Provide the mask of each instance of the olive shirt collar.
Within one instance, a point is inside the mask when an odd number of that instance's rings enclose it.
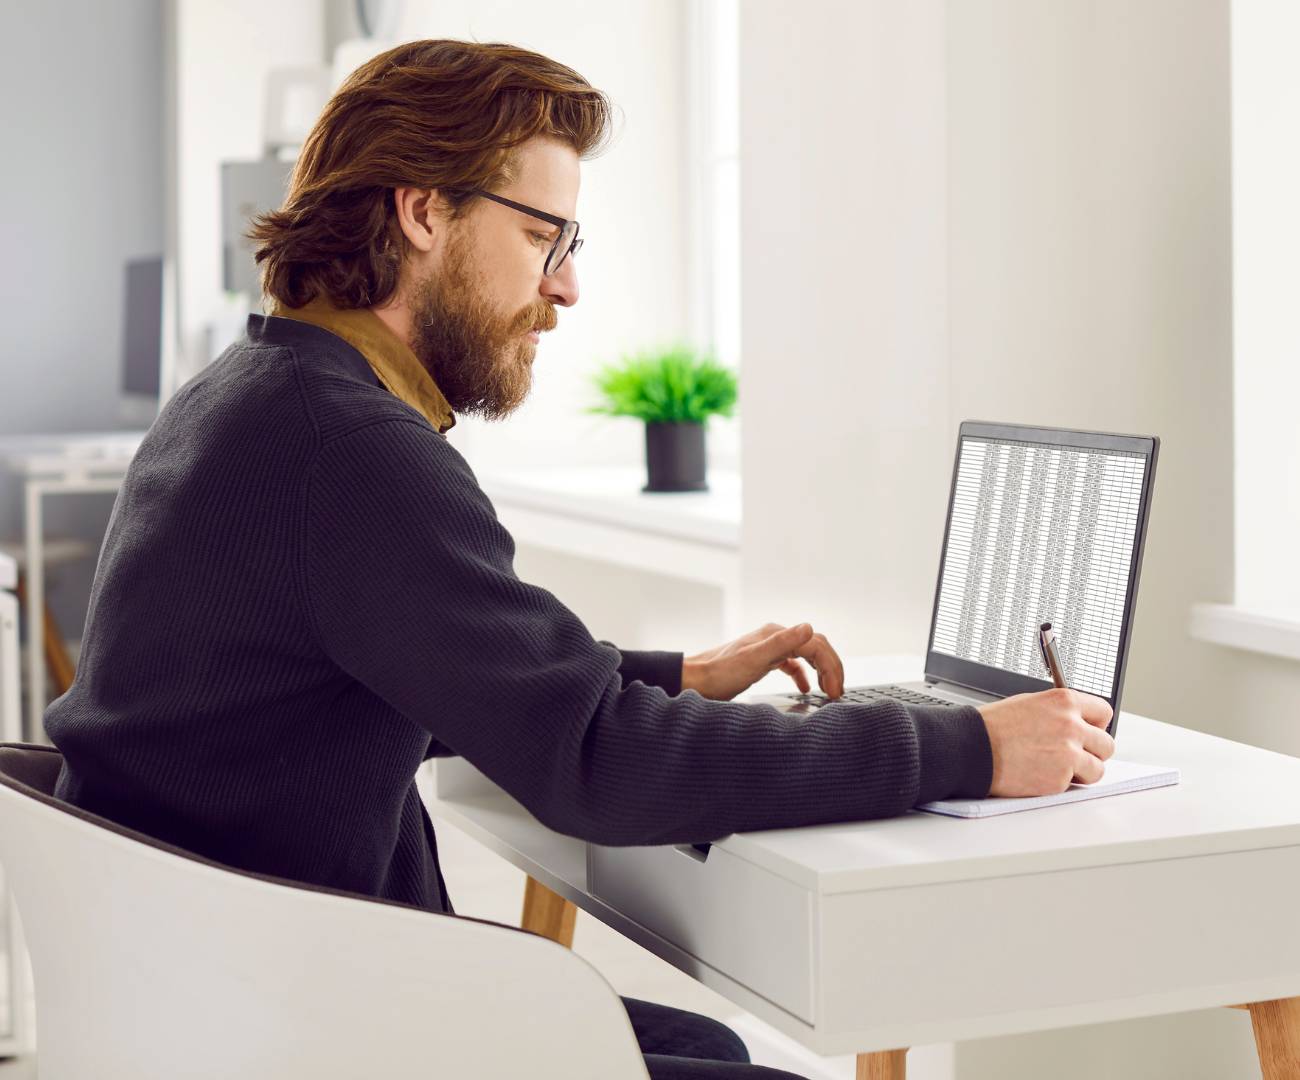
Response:
[[[400,400],[420,412],[437,431],[444,434],[455,424],[455,417],[449,404],[413,351],[369,308],[343,309],[333,306],[326,298],[318,296],[302,307],[292,308],[276,301],[271,316],[288,318],[312,324],[338,336],[360,352],[385,388]]]

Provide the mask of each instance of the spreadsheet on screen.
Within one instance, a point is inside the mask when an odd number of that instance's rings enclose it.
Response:
[[[931,647],[934,651],[1028,676],[1051,680],[1037,646],[1036,630],[1041,622],[1051,622],[1058,632],[1065,676],[1069,686],[1102,696],[1111,694],[1135,544],[1146,460],[1142,453],[1033,443],[967,436],[962,439]]]

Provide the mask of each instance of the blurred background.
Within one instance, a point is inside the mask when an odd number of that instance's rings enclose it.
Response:
[[[460,421],[451,434],[520,541],[518,572],[556,591],[599,635],[625,646],[698,650],[766,622],[812,621],[845,654],[924,652],[958,422],[967,418],[1160,436],[1162,445],[1125,694],[1127,710],[1289,754],[1300,753],[1300,576],[1293,551],[1300,524],[1296,294],[1300,9],[1282,0],[658,0],[444,3],[439,0],[63,0],[4,4],[0,46],[5,168],[1,171],[0,538],[26,571],[33,543],[43,546],[37,648],[23,644],[27,726],[59,686],[60,648],[73,666],[98,549],[122,466],[163,400],[219,354],[260,306],[251,256],[238,237],[252,213],[278,204],[296,149],[331,90],[362,60],[400,41],[426,36],[509,41],[572,65],[619,106],[614,145],[582,169],[580,300],[539,347],[531,401],[504,424]],[[1221,1011],[919,1050],[911,1074],[923,1077],[1258,1076],[1247,1014]],[[710,349],[740,376],[739,415],[709,421],[709,493],[655,501],[638,493],[644,478],[641,424],[591,414],[593,372],[623,354],[674,339]],[[586,921],[577,936],[620,989],[730,1015],[734,1009]],[[448,868],[459,910],[518,920],[514,880],[467,842],[454,848],[479,899],[466,905]],[[1080,930],[1080,950],[1104,949],[1106,918],[1123,919],[1122,907]]]

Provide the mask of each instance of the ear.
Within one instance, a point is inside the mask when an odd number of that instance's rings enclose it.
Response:
[[[429,253],[441,246],[443,236],[448,226],[446,216],[449,207],[442,193],[436,189],[408,187],[396,187],[393,193],[397,221],[407,239],[418,252]]]

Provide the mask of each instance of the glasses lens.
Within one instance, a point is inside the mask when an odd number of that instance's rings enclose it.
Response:
[[[549,254],[544,272],[547,276],[553,274],[558,270],[573,247],[578,230],[578,223],[571,221],[566,223]]]

